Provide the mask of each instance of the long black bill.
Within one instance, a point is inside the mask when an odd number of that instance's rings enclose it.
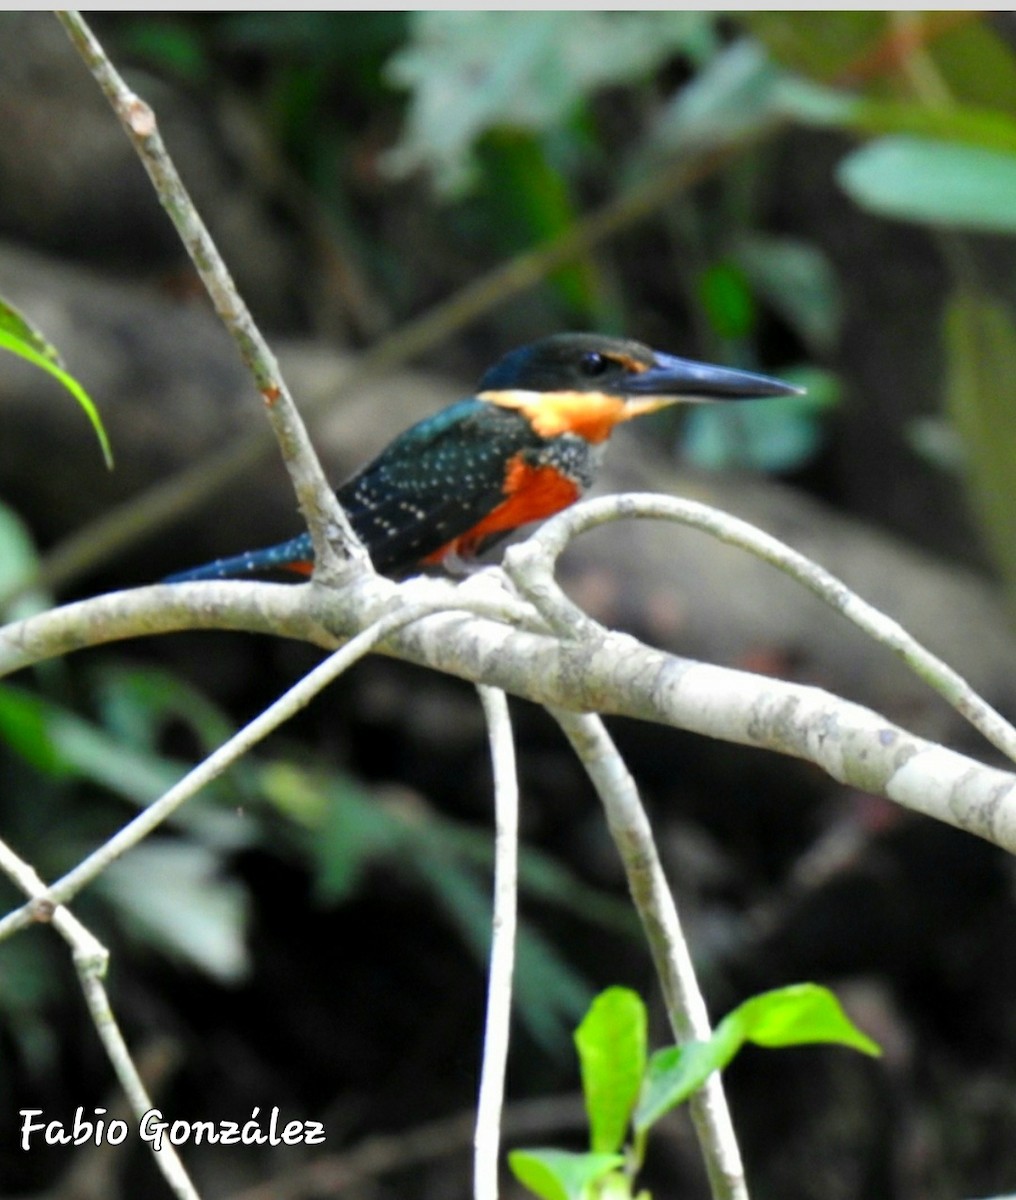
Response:
[[[627,376],[619,388],[625,395],[679,398],[687,402],[731,399],[741,399],[796,395],[803,394],[805,390],[777,379],[759,374],[685,359],[655,351],[654,364],[644,371]]]

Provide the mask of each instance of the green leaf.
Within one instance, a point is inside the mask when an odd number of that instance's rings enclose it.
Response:
[[[740,1047],[740,1043],[734,1034],[717,1030],[709,1041],[703,1042],[694,1041],[660,1050],[651,1056],[646,1075],[644,1087],[633,1115],[633,1126],[639,1134],[644,1133],[661,1117],[700,1089],[712,1072],[724,1068]]]
[[[648,136],[645,153],[649,160],[701,148],[715,149],[739,141],[771,124],[782,115],[779,88],[784,76],[757,43],[745,39],[735,43],[713,57],[691,81],[677,92],[671,102],[664,107]]]
[[[981,533],[1006,584],[1011,603],[1016,603],[1016,486],[1012,469],[1016,456],[1016,318],[1011,308],[986,296],[963,291],[956,294],[949,302],[944,322],[944,338],[947,355],[945,395],[947,409],[962,442],[968,498],[977,517]]]
[[[220,857],[207,848],[191,842],[166,838],[152,838],[109,866],[95,884],[116,905],[123,921],[142,939],[173,958],[185,961],[224,983],[237,983],[248,974],[250,963],[245,941],[250,897],[240,883],[222,877]]]
[[[966,13],[967,20],[961,25],[950,28],[948,36],[937,38],[928,45],[934,64],[950,95],[966,104],[974,103],[988,106],[1000,112],[1016,113],[1016,59],[1008,39],[993,28],[983,13],[979,18],[972,9]],[[957,14],[939,13],[940,18],[945,20]]]
[[[623,1156],[618,1154],[574,1153],[551,1149],[521,1149],[510,1152],[508,1156],[509,1165],[516,1178],[535,1195],[544,1200],[585,1200],[590,1186],[624,1164]]]
[[[698,281],[698,298],[714,331],[723,339],[736,340],[747,338],[754,328],[757,320],[757,310],[752,292],[745,273],[737,264],[726,259],[713,264],[704,271]]]
[[[0,503],[0,597],[14,593],[35,573],[40,558],[27,527],[12,509]],[[51,607],[51,600],[47,595],[36,589],[25,593],[4,607],[6,617],[12,621],[24,618]]]
[[[1016,151],[1016,120],[994,108],[979,108],[970,104],[941,108],[929,108],[918,103],[880,100],[862,100],[855,104],[845,125],[861,133],[907,133],[945,143],[960,143],[1010,153]]]
[[[411,90],[411,101],[401,139],[385,160],[394,175],[425,168],[433,174],[437,187],[447,196],[461,195],[477,182],[472,148],[483,134],[498,127],[542,131],[558,127],[598,88],[641,80],[683,48],[695,55],[711,41],[713,17],[707,13],[680,11],[419,11],[413,14],[411,41],[388,62],[388,74],[393,83]]]
[[[31,351],[54,366],[62,367],[63,363],[57,350],[43,335],[38,329],[31,325],[25,316],[0,297],[0,333],[6,334],[25,349]]]
[[[61,752],[50,735],[48,720],[49,711],[45,704],[29,692],[6,685],[0,685],[0,737],[8,746],[39,771],[53,778],[70,778],[76,774],[75,767]]]
[[[743,11],[731,14],[732,20],[762,42],[774,59],[784,66],[821,79],[834,77],[856,62],[875,42],[881,32],[888,27],[885,13],[823,9],[808,11]]]
[[[820,81],[848,77],[852,89],[863,89],[865,98],[881,103],[878,97],[901,91],[897,83],[906,79],[915,59],[923,65],[919,68],[936,76],[951,102],[938,110],[945,121],[951,119],[949,112],[979,104],[1000,113],[1016,111],[1016,64],[1009,44],[975,11],[910,13],[911,26],[901,30],[898,14],[872,11],[825,11],[745,11],[726,17],[751,32],[783,67]],[[915,104],[906,106],[915,109],[928,106]]]
[[[128,745],[97,724],[61,705],[41,698],[23,689],[5,685],[0,687],[0,733],[12,748],[39,770],[53,777],[82,779],[102,786],[140,806],[147,805],[183,777],[186,768],[176,760]],[[173,820],[183,825],[198,819],[196,810],[183,810]]]
[[[644,1003],[634,990],[613,986],[598,995],[575,1033],[575,1042],[579,1054],[584,1096],[589,1119],[591,1149],[601,1154],[618,1152],[625,1142],[632,1110],[641,1088],[646,1063],[647,1017]]]
[[[803,983],[775,990],[753,997],[727,1015],[716,1034],[726,1036],[729,1029],[736,1029],[739,1038],[769,1048],[818,1043],[839,1044],[873,1056],[881,1055],[881,1049],[847,1017],[835,995],[828,989],[812,983]]]
[[[280,761],[258,769],[259,784],[270,805],[310,833],[310,852],[317,870],[316,885],[322,898],[336,903],[353,893],[367,867],[382,858],[405,873],[413,873],[439,901],[479,961],[485,960],[489,950],[490,923],[489,876],[492,859],[489,834],[442,819],[414,801],[391,801],[364,790],[349,780]],[[517,952],[516,994],[520,1015],[534,1039],[551,1050],[560,1049],[574,1023],[589,1006],[591,989],[546,940],[524,922],[520,925]],[[520,884],[524,892],[568,908],[585,919],[631,934],[630,911],[580,884],[548,857],[523,849],[520,865]]]
[[[99,726],[58,705],[40,702],[44,707],[47,733],[62,762],[71,766],[78,777],[97,783],[140,806],[146,805],[174,785],[185,774],[185,768],[179,763],[158,755],[130,748]]]
[[[991,150],[976,146],[903,136],[882,138],[854,152],[839,164],[836,174],[841,185],[858,204],[883,216],[982,232],[1016,234],[1016,153]]]
[[[828,259],[816,245],[795,238],[753,234],[739,238],[733,248],[733,257],[751,286],[777,311],[811,348],[817,351],[829,351],[834,347],[842,321],[843,312],[842,297],[837,276]]]
[[[316,887],[320,896],[331,903],[346,899],[353,894],[367,868],[381,857],[393,857],[415,836],[410,823],[348,780],[332,776],[320,788],[327,804],[314,851],[317,866]]]
[[[154,19],[150,15],[142,20],[129,20],[118,34],[118,48],[121,56],[128,56],[136,62],[142,62],[155,68],[162,74],[174,76],[193,86],[204,84],[212,70],[208,50],[208,37],[182,20],[163,15]]]
[[[644,1089],[633,1117],[634,1128],[641,1134],[664,1114],[698,1090],[713,1071],[724,1069],[746,1041],[768,1048],[817,1043],[839,1044],[877,1057],[881,1049],[848,1019],[834,994],[820,985],[806,983],[775,990],[749,999],[726,1016],[706,1042],[692,1042],[662,1050],[651,1056]]]
[[[490,229],[505,254],[516,253],[530,246],[555,239],[573,226],[578,217],[564,174],[553,165],[538,136],[528,131],[502,128],[490,132],[477,147],[485,181],[489,182],[480,195]],[[577,259],[552,273],[548,280],[564,302],[573,312],[596,323],[603,307],[604,284],[594,255],[585,251]]]
[[[153,667],[137,667],[113,664],[104,666],[96,672],[94,687],[99,711],[104,725],[110,733],[134,748],[147,751],[157,750],[169,721],[177,722],[190,730],[207,751],[213,750],[235,733],[235,726],[223,712],[196,688],[171,672]]]
[[[64,370],[56,350],[20,313],[4,301],[0,300],[0,348],[8,350],[52,375],[73,395],[85,412],[97,435],[107,466],[112,469],[113,461],[110,443],[94,403],[75,378]]]

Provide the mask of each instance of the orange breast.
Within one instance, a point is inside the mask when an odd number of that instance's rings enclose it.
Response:
[[[452,552],[465,557],[472,555],[483,541],[491,535],[508,532],[530,522],[545,519],[574,503],[581,494],[579,487],[550,466],[533,466],[516,457],[509,465],[504,488],[506,499],[470,530],[434,552],[423,561],[435,564]]]

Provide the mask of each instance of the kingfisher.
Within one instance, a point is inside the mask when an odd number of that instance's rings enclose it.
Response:
[[[431,415],[398,435],[381,453],[338,488],[337,496],[378,572],[396,577],[422,567],[466,563],[519,527],[544,519],[573,504],[593,482],[615,426],[673,404],[797,395],[803,390],[765,375],[698,362],[658,352],[634,340],[587,333],[555,334],[508,353],[483,375],[475,394]],[[279,570],[311,574],[314,548],[308,532],[280,544],[221,559],[168,577],[167,583],[230,578]]]

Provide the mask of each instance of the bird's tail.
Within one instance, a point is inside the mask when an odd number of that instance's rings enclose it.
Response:
[[[313,548],[309,534],[305,533],[278,545],[221,559],[166,577],[163,582],[176,583],[234,578],[280,570],[294,571],[303,574],[309,574],[313,566]]]

